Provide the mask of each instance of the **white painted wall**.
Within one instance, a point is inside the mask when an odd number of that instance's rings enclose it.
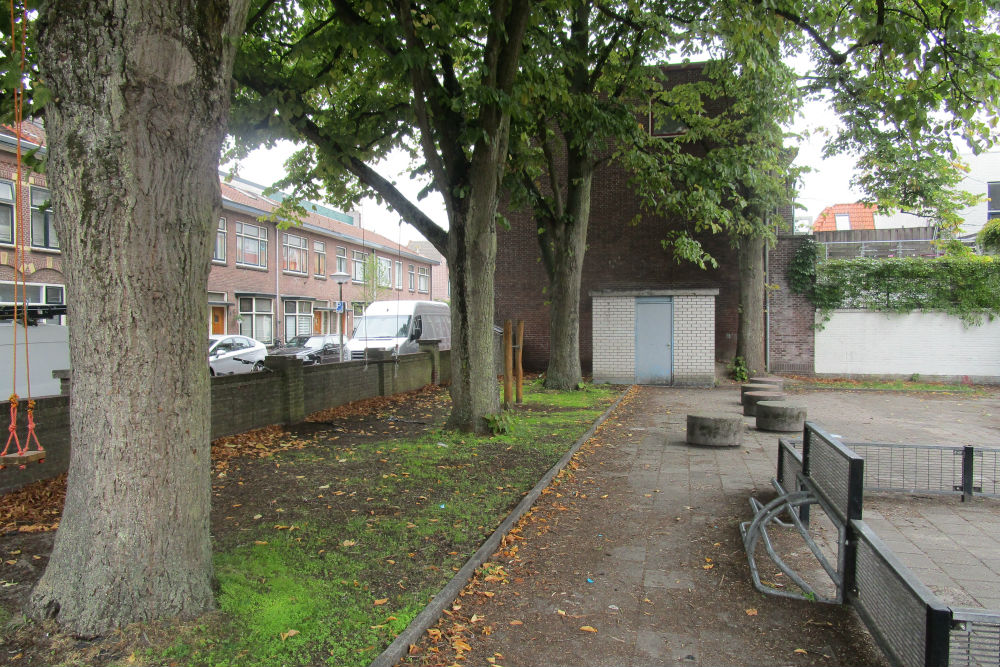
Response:
[[[959,186],[963,190],[985,197],[987,193],[987,182],[1000,181],[1000,152],[989,152],[978,155],[964,154],[960,157],[969,165],[970,170]],[[975,234],[984,226],[987,220],[987,203],[985,199],[978,204],[963,210],[960,214],[964,221],[962,228],[964,234]]]
[[[1000,381],[1000,318],[979,326],[966,327],[959,318],[938,312],[920,312],[901,315],[855,310],[838,310],[815,336],[815,373],[823,375],[894,375],[907,376],[917,373],[923,376],[969,377],[976,381]]]
[[[68,328],[64,326],[40,324],[28,327],[28,360],[30,364],[31,396],[35,398],[60,394],[60,382],[52,377],[52,370],[66,370],[70,368],[68,341]],[[5,400],[9,397],[11,388],[14,343],[13,338],[16,329],[17,335],[17,379],[14,388],[19,397],[27,399],[27,381],[24,339],[24,328],[19,325],[15,327],[8,322],[0,325],[0,399]]]

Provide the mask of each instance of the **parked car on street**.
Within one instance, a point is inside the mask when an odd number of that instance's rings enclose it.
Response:
[[[331,334],[319,334],[306,336],[293,336],[286,345],[270,352],[271,356],[290,356],[301,360],[306,365],[335,362],[340,361],[339,335]]]
[[[398,356],[419,352],[419,340],[435,339],[440,341],[439,350],[450,350],[451,334],[450,306],[442,302],[404,300],[406,301],[375,301],[364,310],[364,316],[356,321],[354,335],[345,346],[352,360],[365,359],[366,350],[387,350]]]
[[[218,376],[259,371],[264,369],[263,361],[267,354],[266,346],[255,339],[239,335],[209,335],[209,351],[208,358],[211,376]]]

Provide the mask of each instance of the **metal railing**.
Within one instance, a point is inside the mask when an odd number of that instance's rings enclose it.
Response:
[[[840,552],[835,573],[831,573],[825,559],[819,558],[846,601],[854,606],[891,663],[901,667],[1000,667],[1000,610],[954,608],[944,603],[905,566],[861,518],[863,490],[873,490],[972,495],[1000,495],[997,480],[1000,469],[1000,448],[959,447],[878,443],[843,443],[811,422],[805,422],[802,442],[779,439],[776,487],[782,495],[766,505],[751,502],[759,510],[753,521],[741,526],[746,547],[756,546],[752,531],[761,532],[770,553],[773,549],[766,537],[766,525],[784,506],[801,532],[808,529],[808,507],[817,501],[840,531]],[[756,572],[753,554],[748,550],[752,573]]]

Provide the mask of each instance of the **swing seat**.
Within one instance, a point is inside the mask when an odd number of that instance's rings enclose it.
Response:
[[[0,466],[13,465],[17,465],[22,466],[29,463],[39,462],[44,460],[46,456],[46,452],[42,450],[33,450],[22,453],[15,453],[0,456]]]

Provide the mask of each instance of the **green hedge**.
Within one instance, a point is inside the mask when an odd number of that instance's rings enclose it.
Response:
[[[815,262],[815,245],[806,243],[799,252],[789,269],[789,276],[793,291],[806,295],[820,313],[823,321],[828,320],[831,311],[840,308],[861,309],[897,313],[907,313],[919,310],[942,311],[959,317],[968,325],[978,325],[1000,315],[1000,261],[990,256],[946,256],[938,258],[858,258]]]

